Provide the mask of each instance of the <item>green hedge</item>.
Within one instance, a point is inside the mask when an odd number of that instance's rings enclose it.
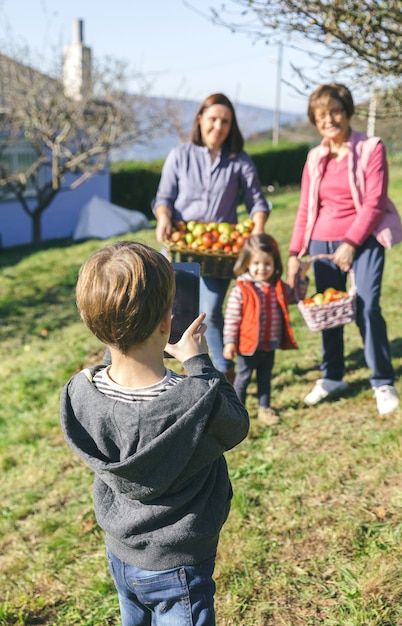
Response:
[[[159,183],[163,161],[149,162],[151,163],[135,162],[121,162],[112,164],[111,173],[111,202],[123,207],[140,211],[145,214],[148,218],[153,218],[151,207],[152,200],[155,196]]]
[[[140,162],[120,162],[112,164],[111,171],[111,201],[119,206],[143,212],[147,217],[152,219],[151,203],[156,193],[160,178],[163,161],[155,161],[150,163]],[[310,146],[306,143],[293,145],[289,144],[276,147],[272,147],[268,144],[250,146],[246,148],[255,163],[262,186],[274,185],[281,187],[291,185],[300,184],[302,171]]]
[[[262,186],[272,185],[281,187],[300,184],[301,180],[302,171],[307,158],[307,154],[311,146],[307,143],[300,143],[302,144],[288,145],[266,149],[262,151],[249,150],[249,153],[255,163]]]

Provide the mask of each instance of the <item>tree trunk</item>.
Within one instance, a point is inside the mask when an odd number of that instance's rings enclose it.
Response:
[[[42,233],[41,222],[42,212],[35,212],[31,214],[32,218],[32,243],[36,245],[42,242]]]

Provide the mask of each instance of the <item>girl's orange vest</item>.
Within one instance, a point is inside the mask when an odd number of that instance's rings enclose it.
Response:
[[[237,283],[241,290],[243,299],[243,313],[239,331],[239,345],[238,349],[240,354],[247,356],[254,354],[258,346],[259,342],[261,319],[261,301],[259,295],[251,281],[238,280]],[[284,321],[283,326],[282,336],[280,340],[280,349],[297,349],[298,347],[291,328],[288,307],[288,301],[284,283],[280,278],[275,283],[276,298],[282,312]],[[270,337],[270,312],[268,309],[266,318],[267,322],[264,331],[263,350],[267,351],[271,350],[269,343]],[[268,297],[270,287],[268,284],[263,290]],[[266,301],[269,308],[269,296]]]

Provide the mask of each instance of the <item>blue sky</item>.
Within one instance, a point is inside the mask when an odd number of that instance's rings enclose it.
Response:
[[[254,42],[244,34],[236,34],[205,19],[200,13],[208,14],[209,6],[219,7],[222,3],[211,0],[64,0],[0,0],[0,50],[6,52],[12,42],[26,43],[30,49],[41,54],[44,59],[56,45],[60,50],[72,40],[74,19],[84,20],[84,43],[91,47],[94,56],[102,58],[108,55],[129,62],[132,68],[145,74],[152,85],[151,94],[202,101],[208,94],[218,91],[223,92],[234,101],[274,109],[277,103],[278,46],[267,46],[261,42]],[[308,94],[304,97],[295,93],[289,86],[282,84],[279,93],[280,110],[305,114]],[[309,66],[308,53],[293,49],[286,45],[283,49],[282,66],[282,78],[293,84],[298,84],[289,63],[296,58],[300,65]]]

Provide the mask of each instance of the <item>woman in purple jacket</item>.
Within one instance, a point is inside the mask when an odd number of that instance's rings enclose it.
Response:
[[[264,233],[264,225],[268,217],[271,207],[264,197],[255,167],[251,159],[243,150],[244,140],[239,129],[234,108],[231,102],[225,95],[219,93],[208,96],[199,107],[194,120],[189,142],[179,145],[170,152],[164,164],[160,182],[154,204],[154,213],[157,220],[156,233],[157,240],[162,244],[171,233],[172,222],[179,221],[221,222],[238,223],[237,208],[240,200],[244,202],[254,223],[253,235]],[[201,277],[200,298],[200,309],[207,314],[207,340],[215,366],[233,381],[233,363],[223,357],[223,320],[222,307],[231,279]]]
[[[331,255],[333,259],[321,258],[313,263],[317,291],[322,292],[328,287],[345,290],[347,272],[353,268],[357,289],[357,324],[363,340],[366,364],[372,369],[370,380],[380,415],[385,414],[399,407],[399,397],[394,385],[394,373],[385,321],[380,309],[380,297],[385,255],[384,246],[388,247],[401,240],[400,221],[394,208],[387,197],[388,171],[385,148],[379,137],[368,137],[353,130],[349,123],[355,110],[351,93],[344,85],[334,83],[318,87],[309,98],[308,116],[323,138],[321,144],[310,151],[303,173],[300,203],[289,248],[288,281],[292,286],[303,255]],[[304,399],[307,404],[313,405],[333,394],[340,393],[348,387],[344,379],[344,353],[343,326],[322,331],[322,377],[317,380],[312,390]],[[385,228],[384,218],[391,205],[397,228]]]

